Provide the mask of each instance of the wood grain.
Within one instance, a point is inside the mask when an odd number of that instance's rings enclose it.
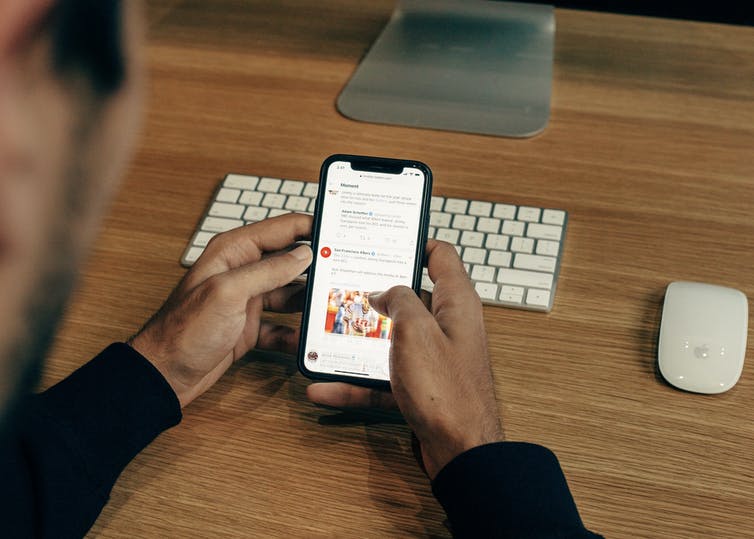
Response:
[[[159,305],[184,272],[177,262],[216,184],[227,171],[314,180],[323,157],[339,151],[420,159],[434,168],[436,193],[569,209],[571,217],[555,309],[549,315],[496,308],[485,311],[498,398],[508,438],[544,443],[558,454],[586,525],[610,537],[738,537],[754,535],[754,379],[749,365],[735,388],[720,396],[689,395],[670,388],[657,374],[655,356],[660,309],[665,287],[673,280],[695,280],[732,286],[754,296],[754,28],[558,10],[552,116],[546,132],[530,140],[518,140],[360,123],[344,119],[334,108],[335,98],[391,13],[392,1],[149,1],[150,103],[141,145],[68,310],[44,376],[45,387],[64,376],[109,343],[132,334]],[[186,410],[183,423],[160,437],[126,468],[91,537],[447,537],[443,513],[413,459],[408,428],[395,415],[339,413],[315,408],[304,399],[305,382],[290,358],[253,354]]]

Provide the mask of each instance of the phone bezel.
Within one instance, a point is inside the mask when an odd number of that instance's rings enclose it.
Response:
[[[336,161],[348,161],[354,170],[378,172],[392,171],[398,169],[402,170],[407,167],[416,168],[423,172],[425,179],[422,194],[421,211],[416,243],[417,247],[413,272],[412,287],[418,296],[420,291],[423,263],[425,256],[432,188],[432,173],[430,167],[420,161],[345,154],[334,154],[325,159],[320,169],[319,188],[315,204],[312,234],[312,243],[313,259],[307,275],[306,298],[302,315],[300,337],[297,358],[298,368],[306,377],[314,380],[337,381],[372,387],[389,388],[390,382],[384,380],[312,371],[307,368],[304,361],[306,340],[309,322],[314,278],[318,258],[321,221],[321,208],[324,200],[327,175],[330,165]]]

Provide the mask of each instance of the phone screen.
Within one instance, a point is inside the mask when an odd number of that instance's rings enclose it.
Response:
[[[305,314],[304,334],[300,354],[305,373],[369,379],[389,381],[389,349],[393,330],[391,320],[373,309],[369,301],[370,292],[386,290],[398,284],[418,288],[424,244],[426,206],[431,176],[428,168],[420,163],[408,162],[408,166],[393,166],[389,170],[361,169],[349,160],[335,160],[325,164],[318,203],[319,233],[314,239],[315,262],[310,270],[310,299]]]

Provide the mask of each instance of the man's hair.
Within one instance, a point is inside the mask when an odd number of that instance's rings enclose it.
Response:
[[[105,96],[117,92],[126,77],[122,46],[121,0],[58,0],[51,15],[54,69],[62,76],[74,74],[83,74],[96,94]]]

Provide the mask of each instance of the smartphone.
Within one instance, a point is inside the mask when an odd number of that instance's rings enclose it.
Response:
[[[298,365],[303,374],[310,378],[385,387],[389,386],[389,351],[392,334],[392,321],[369,306],[369,294],[399,285],[410,286],[419,294],[429,217],[432,177],[430,167],[418,161],[347,155],[333,155],[326,159],[321,168],[318,196],[315,205],[312,241],[313,261],[309,269],[298,356]]]

